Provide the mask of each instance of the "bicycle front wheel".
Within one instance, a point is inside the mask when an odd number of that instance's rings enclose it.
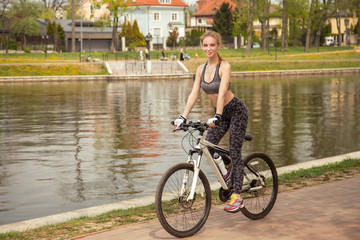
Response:
[[[244,206],[241,210],[244,215],[249,218],[255,220],[263,218],[270,212],[273,207],[275,203],[278,191],[278,177],[276,169],[274,164],[270,158],[266,155],[262,153],[253,153],[249,155],[244,159],[245,168],[244,166],[244,177],[242,193],[241,194],[244,200]]]
[[[204,173],[200,170],[197,180],[197,184],[195,190],[195,194],[193,199],[188,199],[194,177],[194,168],[193,164],[183,163],[170,168],[162,177],[157,188],[155,199],[155,204],[157,216],[161,224],[166,231],[172,235],[180,238],[192,236],[202,228],[208,218],[211,206],[211,191],[209,183]]]

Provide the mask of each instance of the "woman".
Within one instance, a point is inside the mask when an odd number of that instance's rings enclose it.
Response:
[[[180,61],[184,61],[184,53],[182,48],[180,51]]]
[[[201,88],[205,91],[214,107],[215,112],[212,118],[208,119],[207,123],[210,127],[205,139],[210,142],[217,145],[229,129],[229,152],[233,163],[234,191],[230,199],[229,203],[225,206],[224,210],[230,212],[238,212],[243,206],[243,200],[240,195],[242,186],[244,164],[242,159],[241,152],[246,130],[248,118],[248,112],[245,104],[232,93],[231,88],[230,79],[231,71],[230,64],[222,59],[218,53],[218,50],[221,46],[219,33],[208,31],[201,38],[201,43],[208,60],[205,64],[200,65],[197,70],[194,84],[191,92],[189,96],[183,113],[174,122],[177,129],[186,120],[190,112],[197,100]],[[214,124],[217,120],[217,125]]]

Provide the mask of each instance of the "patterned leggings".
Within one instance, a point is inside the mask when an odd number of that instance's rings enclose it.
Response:
[[[242,146],[244,139],[246,131],[248,120],[248,111],[244,103],[238,98],[234,97],[229,103],[225,105],[222,116],[222,120],[219,124],[212,128],[209,128],[205,139],[210,142],[214,144],[218,145],[221,139],[226,133],[229,129],[230,136],[229,137],[229,150],[230,156],[232,160],[233,166],[234,189],[234,193],[239,194],[241,193],[244,172],[244,163],[242,159]]]

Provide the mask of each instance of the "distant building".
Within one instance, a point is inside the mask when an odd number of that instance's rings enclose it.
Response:
[[[94,26],[94,22],[86,20],[75,20],[75,51],[79,52],[81,47],[81,39],[82,41],[82,52],[90,52],[99,51],[97,52],[106,51],[110,51],[110,46],[112,38],[112,27],[97,28]],[[72,45],[72,20],[66,19],[59,19],[55,21],[62,26],[64,30],[64,46],[66,52],[71,52]],[[46,27],[49,22],[47,19],[39,19],[37,20],[40,24],[40,35],[46,35]]]
[[[327,19],[326,23],[331,25],[331,35],[333,35],[336,42],[341,42],[344,46],[348,41],[350,44],[356,44],[358,39],[356,38],[359,37],[351,34],[351,29],[354,29],[357,24],[358,20],[358,18],[355,14],[350,11],[340,10],[342,11],[336,12],[331,16],[331,17]],[[340,32],[341,36],[340,41],[339,41],[338,37],[339,31],[337,25],[337,18],[339,19],[340,16]],[[346,29],[348,29],[348,32],[346,32]]]
[[[120,21],[120,25],[125,21],[134,22],[132,21],[137,20],[141,34],[142,32],[144,36],[151,34],[153,38],[153,44],[162,44],[168,37],[170,32],[177,28],[179,34],[179,38],[185,36],[185,10],[189,6],[180,0],[131,0],[133,1],[128,1],[128,5],[131,9],[123,15]]]
[[[191,27],[199,27],[199,26],[208,28],[210,30],[213,26],[213,19],[216,13],[220,8],[223,3],[228,3],[230,7],[231,7],[234,11],[237,6],[233,1],[229,0],[198,0],[196,1],[197,7],[197,11],[193,16],[193,20],[191,20]]]

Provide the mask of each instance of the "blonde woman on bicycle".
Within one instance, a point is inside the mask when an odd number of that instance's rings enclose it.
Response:
[[[231,68],[229,63],[221,58],[218,51],[221,45],[220,35],[212,30],[204,34],[201,38],[202,48],[208,59],[206,63],[199,66],[197,70],[194,84],[187,101],[186,106],[182,114],[174,122],[177,128],[185,122],[190,112],[197,100],[201,89],[207,94],[215,110],[214,115],[207,122],[210,127],[206,136],[206,140],[217,145],[229,129],[229,150],[233,165],[234,187],[234,191],[229,201],[224,210],[230,212],[238,212],[243,206],[243,200],[240,194],[242,187],[244,171],[244,165],[241,153],[248,120],[248,111],[244,103],[233,94],[231,90]]]

